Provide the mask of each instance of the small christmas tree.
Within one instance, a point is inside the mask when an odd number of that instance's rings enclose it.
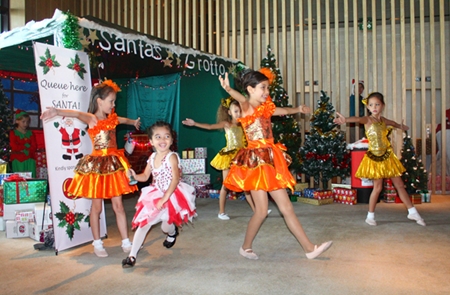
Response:
[[[310,134],[305,136],[305,143],[300,149],[300,154],[302,158],[301,171],[307,175],[314,178],[316,183],[322,182],[324,190],[328,188],[328,181],[337,176],[344,178],[350,174],[350,155],[347,149],[343,133],[337,131],[336,126],[333,122],[334,118],[334,109],[329,101],[330,99],[323,90],[322,92],[317,107],[310,120]]]
[[[10,153],[10,144],[9,133],[13,125],[13,113],[9,105],[9,101],[5,94],[3,90],[3,85],[0,79],[0,157],[3,161],[8,162]]]
[[[419,191],[423,192],[427,191],[428,176],[426,171],[421,160],[416,157],[415,149],[410,136],[405,132],[403,143],[403,148],[401,152],[401,162],[406,170],[403,174],[402,177],[406,190],[409,194],[413,194]]]
[[[276,116],[272,117],[272,129],[275,142],[279,142],[283,144],[287,147],[287,153],[292,157],[292,162],[289,168],[297,173],[300,168],[300,160],[299,147],[301,144],[301,137],[298,123],[294,115],[288,115],[284,116]],[[289,96],[282,86],[283,82],[279,69],[276,65],[276,61],[269,45],[267,48],[267,55],[261,62],[261,72],[268,76],[270,84],[269,88],[270,92],[270,96],[272,100],[277,107],[293,107],[289,103]]]

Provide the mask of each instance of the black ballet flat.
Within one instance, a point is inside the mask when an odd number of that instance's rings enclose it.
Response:
[[[131,256],[127,257],[128,258],[122,260],[122,267],[125,268],[130,268],[134,266],[136,261],[136,258],[132,256]]]
[[[175,226],[175,234],[173,235],[169,235],[166,237],[170,237],[175,239],[171,242],[170,242],[166,240],[164,240],[163,245],[167,248],[172,248],[176,241],[176,236],[180,233],[178,232],[178,228],[179,227]]]

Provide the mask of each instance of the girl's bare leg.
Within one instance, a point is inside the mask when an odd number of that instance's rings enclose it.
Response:
[[[119,232],[121,236],[122,240],[127,239],[128,239],[128,232],[126,215],[124,207],[123,208],[122,196],[118,196],[111,199],[113,211],[115,212],[116,218],[116,222]]]
[[[268,202],[267,192],[261,190],[255,191],[252,190],[251,193],[255,206],[254,214],[252,216],[249,221],[246,232],[243,245],[242,244],[242,249],[246,250],[248,249],[252,249],[252,244],[254,239],[260,228],[262,223],[267,216]]]
[[[252,196],[250,192],[246,191],[244,192],[246,200],[251,208],[254,213],[255,211],[255,204]]]
[[[100,220],[99,222],[100,215],[102,211],[103,200],[101,199],[92,199],[92,201],[90,213],[90,224],[92,233],[94,240],[100,240]]]
[[[299,220],[294,211],[293,206],[285,189],[280,189],[275,191],[270,192],[270,194],[276,203],[288,227],[291,232],[296,238],[306,253],[311,252],[315,250],[314,245],[309,239],[306,234]]]
[[[374,212],[376,205],[378,201],[379,195],[381,193],[383,184],[383,179],[374,179],[373,182],[373,189],[370,196],[369,203],[369,212]]]
[[[402,201],[408,210],[409,209],[413,207],[413,205],[409,197],[409,195],[406,191],[404,187],[404,183],[401,177],[396,177],[391,179],[393,184],[396,189],[400,199],[402,200]]]
[[[219,214],[224,214],[225,212],[226,197],[228,192],[228,191],[224,185],[222,185],[219,196]],[[223,179],[226,179],[227,175],[228,175],[229,169],[222,171]]]

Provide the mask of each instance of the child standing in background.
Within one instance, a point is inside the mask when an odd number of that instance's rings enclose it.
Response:
[[[401,176],[406,170],[394,153],[388,138],[388,136],[392,128],[399,128],[405,131],[409,129],[409,127],[387,119],[381,115],[385,105],[384,98],[382,94],[378,92],[373,92],[363,101],[371,115],[360,117],[350,117],[346,118],[336,111],[337,117],[333,122],[337,124],[354,123],[364,124],[366,135],[369,141],[369,147],[356,172],[354,177],[370,179],[373,179],[373,188],[369,202],[369,209],[367,217],[365,221],[368,225],[376,226],[374,211],[383,185],[383,179],[392,179],[392,182],[398,193],[399,197],[405,205],[408,210],[407,219],[414,220],[420,225],[425,226],[425,222],[421,217],[417,210],[413,205],[405,188]],[[388,128],[386,126],[393,126]]]
[[[276,107],[269,97],[269,78],[260,72],[254,71],[243,72],[236,82],[240,90],[244,91],[248,98],[244,97],[241,93],[231,88],[228,79],[228,73],[224,77],[218,76],[222,87],[235,99],[240,103],[243,117],[238,120],[242,125],[249,146],[240,150],[232,162],[229,174],[224,181],[224,185],[231,190],[244,191],[250,191],[255,204],[255,213],[251,218],[248,224],[244,242],[238,253],[249,259],[258,259],[257,254],[252,251],[252,244],[267,214],[268,204],[267,191],[276,203],[290,231],[297,239],[306,253],[308,259],[315,258],[325,251],[333,244],[331,240],[318,246],[311,243],[295,213],[293,206],[285,188],[293,189],[296,182],[288,168],[291,158],[285,153],[286,147],[279,143],[275,144],[272,132],[271,115],[287,115],[299,113],[310,113],[310,108],[304,105],[294,108],[282,108]]]
[[[223,171],[222,172],[223,179],[225,179],[229,172],[231,161],[240,149],[246,146],[245,136],[242,128],[236,120],[241,117],[241,110],[238,102],[230,97],[222,100],[217,113],[217,124],[211,124],[200,123],[188,118],[181,122],[185,125],[209,130],[224,129],[226,140],[226,147],[222,148],[216,156],[212,160],[210,164],[213,168]],[[219,211],[218,218],[222,220],[229,220],[230,218],[225,212],[226,197],[229,190],[222,184],[219,196]],[[246,199],[252,210],[255,211],[255,209],[251,194],[245,192]]]
[[[10,131],[10,142],[11,152],[10,159],[12,166],[12,172],[32,172],[32,178],[36,178],[36,167],[35,154],[37,147],[36,137],[30,129],[29,131],[30,119],[29,114],[23,110],[17,109],[15,113],[15,129]]]
[[[130,193],[137,190],[136,185],[130,185],[127,173],[130,167],[122,149],[117,149],[116,136],[116,125],[121,124],[134,125],[138,130],[141,123],[139,118],[135,120],[119,117],[114,111],[116,94],[120,89],[117,84],[110,80],[106,80],[92,88],[88,112],[58,109],[51,107],[41,114],[41,119],[48,120],[56,116],[74,117],[84,122],[89,126],[88,133],[91,139],[93,148],[92,153],[81,158],[74,169],[75,175],[67,191],[77,197],[90,198],[92,202],[90,213],[90,224],[93,236],[94,253],[99,257],[108,257],[107,253],[100,238],[100,216],[104,199],[111,199],[113,209],[115,213],[117,226],[122,239],[122,250],[128,253],[131,249],[131,243],[128,238],[126,214],[122,202],[122,194]]]
[[[129,256],[122,261],[122,267],[126,269],[135,265],[137,254],[140,249],[143,242],[152,225],[162,222],[161,227],[162,231],[168,234],[163,244],[166,248],[170,248],[175,244],[179,226],[186,222],[191,221],[196,214],[195,209],[195,191],[194,187],[180,181],[180,167],[178,154],[170,150],[173,140],[174,131],[172,129],[171,125],[165,122],[158,121],[148,129],[150,141],[152,146],[156,151],[148,159],[146,167],[143,173],[137,175],[133,170],[129,170],[131,174],[137,181],[146,182],[152,174],[153,178],[152,184],[142,189],[141,194],[136,205],[136,212],[132,222],[132,228],[137,228],[133,240],[133,245]]]

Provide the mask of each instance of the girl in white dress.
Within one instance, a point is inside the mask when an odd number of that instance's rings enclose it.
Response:
[[[193,220],[191,219],[196,216],[195,205],[195,191],[194,187],[180,181],[180,167],[178,154],[170,150],[173,140],[173,136],[174,132],[169,123],[158,121],[149,128],[149,134],[150,142],[155,150],[147,161],[147,165],[143,173],[137,174],[132,170],[129,171],[137,181],[144,182],[148,180],[151,174],[153,178],[152,184],[142,189],[141,194],[136,205],[136,212],[132,222],[132,229],[137,228],[134,237],[131,251],[128,257],[122,261],[123,268],[133,267],[136,261],[137,254],[146,236],[152,225],[162,222],[161,227],[162,231],[168,234],[163,244],[167,248],[171,248],[175,243],[178,232],[178,226]]]

